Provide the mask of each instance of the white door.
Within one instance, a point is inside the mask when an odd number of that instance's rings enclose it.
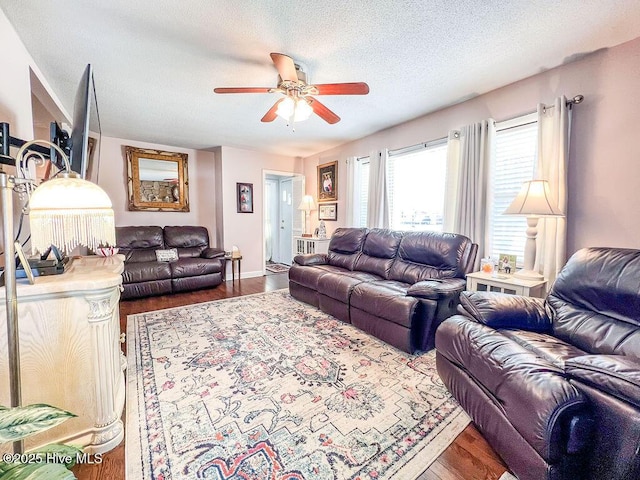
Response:
[[[293,257],[292,246],[292,220],[294,207],[293,203],[292,178],[280,179],[280,191],[279,195],[280,205],[279,255],[279,262],[287,265],[291,265]]]
[[[278,262],[279,256],[279,204],[278,200],[279,186],[279,182],[274,179],[267,179],[265,182],[265,224],[264,228],[265,236],[265,260],[268,261]]]

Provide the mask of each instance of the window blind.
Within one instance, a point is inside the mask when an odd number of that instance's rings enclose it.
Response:
[[[529,115],[513,120],[496,124],[496,138],[494,162],[491,166],[490,184],[492,194],[490,203],[489,222],[491,245],[491,256],[497,259],[500,254],[516,255],[518,265],[522,265],[524,258],[524,248],[526,237],[526,217],[502,214],[518,194],[523,182],[533,179],[537,154],[537,143],[538,125],[534,114],[533,118]]]
[[[399,230],[436,231],[441,231],[442,227],[444,203],[444,187],[446,176],[446,162],[447,142],[446,138],[433,141],[400,149],[389,152],[387,163],[387,186],[391,219],[391,228]]]

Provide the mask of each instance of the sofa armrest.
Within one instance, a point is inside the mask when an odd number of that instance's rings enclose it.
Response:
[[[215,248],[205,248],[207,249],[203,250],[200,256],[202,258],[206,258],[211,259],[225,256],[225,253],[223,249]]]
[[[640,408],[640,360],[620,355],[587,355],[565,360],[565,371],[571,378],[587,384],[597,389],[634,405]]]
[[[460,305],[459,312],[476,321],[493,328],[513,328],[539,332],[550,332],[552,321],[552,312],[547,307],[544,299],[499,293],[466,291],[460,294]]]
[[[304,255],[298,255],[294,257],[294,262],[299,265],[305,266],[322,265],[327,264],[327,254],[306,254]]]
[[[454,278],[450,279],[436,279],[420,281],[412,285],[407,291],[407,295],[422,298],[434,300],[439,300],[452,297],[456,297],[464,290],[466,283],[465,279]]]

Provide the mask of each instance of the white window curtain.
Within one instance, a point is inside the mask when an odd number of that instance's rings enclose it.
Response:
[[[450,135],[451,154],[448,165],[451,172],[457,177],[457,181],[447,181],[447,189],[446,196],[448,204],[445,208],[445,224],[449,231],[465,235],[479,246],[476,261],[476,270],[479,266],[480,260],[489,250],[488,245],[487,210],[489,167],[495,136],[495,123],[492,118],[481,122],[465,126],[460,129],[458,140],[454,135]],[[457,163],[455,157],[457,149]]]
[[[561,212],[566,216],[567,200],[567,170],[569,150],[571,123],[571,110],[567,105],[567,100],[565,96],[556,98],[553,106],[538,105],[538,158],[536,178],[548,180],[552,197]],[[536,250],[535,270],[541,272],[548,281],[548,287],[552,284],[566,260],[566,217],[542,217],[538,225],[538,230]]]
[[[356,157],[348,157],[346,160],[347,169],[346,180],[346,226],[351,227],[356,226],[356,217],[359,216],[358,208],[359,200],[359,190],[358,185],[359,179],[357,173],[358,162]]]
[[[387,170],[388,150],[385,149],[379,152],[372,152],[370,156],[369,183],[367,218],[367,226],[370,228],[389,228],[390,222],[389,202],[387,184]]]
[[[443,213],[443,232],[454,232],[455,221],[455,217],[457,209],[458,191],[458,174],[460,159],[460,131],[449,131],[447,146],[447,161],[445,187],[445,195]]]

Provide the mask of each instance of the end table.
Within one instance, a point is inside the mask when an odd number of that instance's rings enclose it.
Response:
[[[546,290],[547,280],[529,280],[517,278],[512,275],[500,274],[495,275],[482,272],[467,273],[467,290],[496,292],[542,298],[546,295]]]

